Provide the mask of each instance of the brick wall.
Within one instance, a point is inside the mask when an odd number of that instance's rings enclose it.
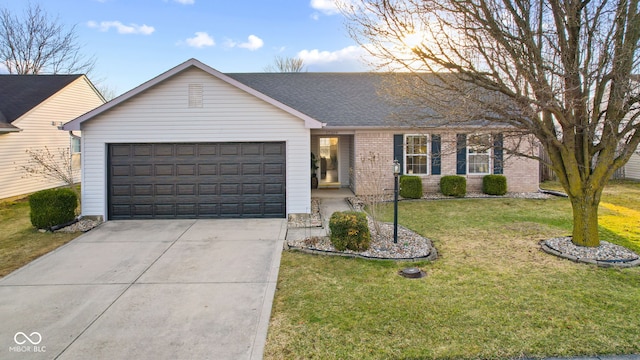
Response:
[[[352,185],[352,190],[358,195],[364,195],[370,192],[372,188],[381,186],[390,191],[393,187],[393,175],[391,170],[393,158],[393,134],[408,133],[407,131],[362,131],[356,131],[354,138],[354,144],[355,160],[351,167],[353,176],[355,181]],[[539,184],[538,175],[538,161],[522,157],[511,156],[504,153],[504,174],[507,178],[508,192],[536,192]],[[421,175],[423,183],[423,189],[425,193],[432,193],[439,192],[439,182],[442,175],[456,175],[456,132],[432,132],[441,135],[442,146],[441,163],[441,175]],[[464,175],[467,179],[467,192],[481,192],[483,175]],[[372,162],[367,160],[377,156],[376,166],[372,166]],[[505,140],[505,148],[509,145],[509,140]]]

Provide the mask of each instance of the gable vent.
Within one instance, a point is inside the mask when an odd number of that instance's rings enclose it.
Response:
[[[189,84],[189,95],[188,93],[189,99],[189,108],[202,108],[203,106],[203,85],[201,84]]]

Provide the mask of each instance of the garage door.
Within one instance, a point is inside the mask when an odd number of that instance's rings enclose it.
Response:
[[[190,218],[223,218],[252,217],[284,218],[286,213],[285,188],[285,143],[262,142],[258,143],[181,143],[109,144],[108,149],[108,190],[109,219]]]

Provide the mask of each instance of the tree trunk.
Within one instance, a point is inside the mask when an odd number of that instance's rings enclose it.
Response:
[[[595,195],[586,195],[578,197],[572,197],[571,202],[573,210],[573,223],[572,242],[577,246],[596,247],[600,245],[598,229],[598,214],[599,198]]]

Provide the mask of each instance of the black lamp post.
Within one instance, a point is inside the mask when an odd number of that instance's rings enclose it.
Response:
[[[397,243],[398,237],[398,230],[397,232],[398,224],[398,203],[399,183],[400,165],[398,160],[394,160],[393,164],[394,184],[394,243]]]

